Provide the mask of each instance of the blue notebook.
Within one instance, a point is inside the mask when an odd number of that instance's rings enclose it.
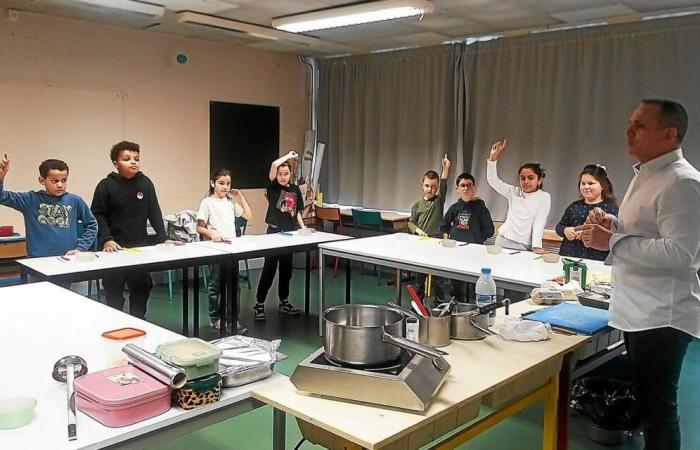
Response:
[[[592,335],[606,328],[608,324],[609,316],[607,310],[600,309],[576,304],[563,303],[558,305],[542,309],[523,317],[524,319],[533,320],[550,323],[550,325],[583,334]]]

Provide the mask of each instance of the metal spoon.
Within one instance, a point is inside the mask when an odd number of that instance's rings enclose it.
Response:
[[[52,377],[57,381],[66,383],[67,387],[68,440],[72,441],[77,439],[77,421],[75,404],[74,383],[75,378],[85,375],[88,371],[88,367],[84,359],[78,356],[70,355],[60,359],[55,363],[52,374]]]

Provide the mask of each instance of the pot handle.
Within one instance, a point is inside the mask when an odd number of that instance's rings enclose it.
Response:
[[[382,336],[382,340],[387,343],[397,346],[404,349],[421,355],[428,358],[431,358],[438,369],[442,370],[443,366],[441,361],[444,361],[443,356],[448,355],[448,353],[441,350],[419,344],[410,340],[400,337],[394,336],[384,330]]]
[[[487,335],[495,335],[498,334],[494,332],[487,327],[484,327],[476,322],[473,318],[470,318],[470,323],[473,327]]]

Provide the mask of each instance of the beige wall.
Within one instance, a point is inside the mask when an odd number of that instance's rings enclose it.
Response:
[[[112,169],[108,156],[110,145],[123,138],[142,145],[142,169],[155,183],[163,214],[189,208],[196,209],[208,185],[209,168],[208,153],[208,109],[210,100],[280,106],[280,152],[303,149],[304,133],[309,126],[305,68],[294,55],[253,50],[235,46],[65,19],[23,13],[19,21],[13,24],[0,17],[0,134],[0,152],[8,152],[12,159],[12,168],[5,181],[5,189],[18,191],[41,188],[36,180],[39,161],[49,157],[64,159],[70,166],[69,190],[81,196],[90,204],[95,184]],[[248,232],[264,232],[265,201],[262,190],[243,191],[256,214]],[[21,214],[0,206],[0,224],[11,224],[23,232]],[[175,58],[179,52],[188,55],[188,64],[177,64]],[[235,173],[247,168],[232,167],[235,187]]]

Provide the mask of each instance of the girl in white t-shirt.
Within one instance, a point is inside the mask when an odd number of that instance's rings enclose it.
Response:
[[[514,186],[506,183],[499,178],[497,172],[497,162],[502,152],[506,147],[507,142],[504,138],[503,142],[497,142],[492,145],[487,164],[487,181],[492,188],[507,199],[509,207],[505,221],[498,231],[496,243],[503,247],[518,250],[531,250],[536,253],[545,253],[542,243],[542,239],[545,223],[551,207],[551,198],[549,194],[541,189],[545,175],[544,170],[538,163],[527,163],[521,166],[518,171],[519,186]]]
[[[237,238],[235,220],[237,216],[249,221],[252,217],[252,211],[243,194],[238,189],[231,189],[231,172],[226,169],[220,169],[214,172],[210,180],[209,196],[201,201],[197,217],[197,232],[205,238],[218,242]],[[209,309],[210,325],[216,329],[220,329],[219,304],[219,299],[221,279],[221,264],[210,265],[210,277],[208,285]],[[244,334],[247,330],[237,322],[237,334]]]

